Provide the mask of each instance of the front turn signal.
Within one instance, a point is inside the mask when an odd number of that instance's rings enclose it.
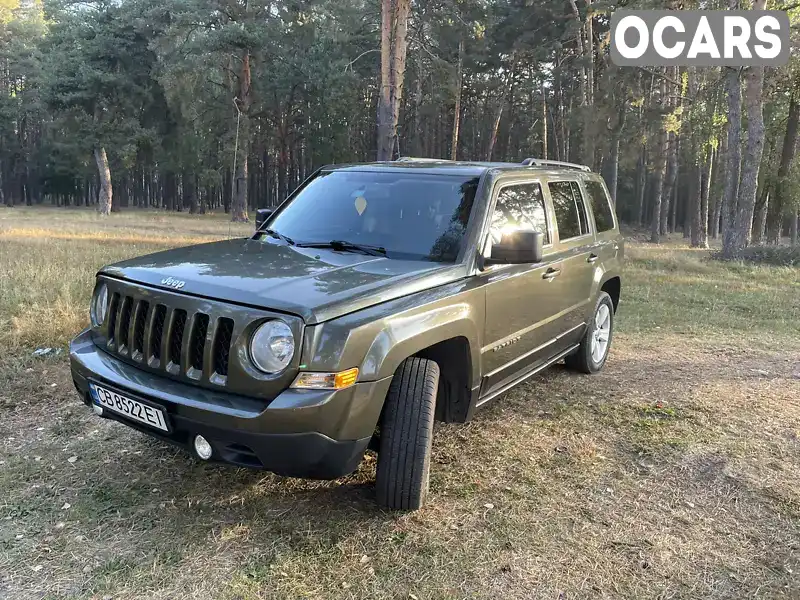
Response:
[[[359,372],[359,368],[352,368],[347,370],[336,373],[302,372],[298,375],[290,387],[297,389],[341,389],[349,387],[356,383]]]

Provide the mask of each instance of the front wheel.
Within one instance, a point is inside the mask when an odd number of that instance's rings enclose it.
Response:
[[[385,403],[380,429],[380,439],[378,455],[376,484],[377,500],[380,505],[393,510],[415,510],[421,508],[427,495],[429,484],[430,458],[436,401],[440,371],[437,362],[412,356],[403,362],[394,375]]]
[[[594,313],[587,327],[578,349],[572,354],[566,357],[566,363],[569,368],[588,374],[598,373],[603,367],[606,361],[611,344],[613,335],[614,309],[612,300],[608,293],[601,291],[597,300]]]

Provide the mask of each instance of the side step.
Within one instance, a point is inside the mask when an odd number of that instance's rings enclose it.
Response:
[[[557,362],[578,348],[581,344],[575,344],[530,371],[524,372],[521,376],[484,396],[478,399],[476,404],[476,408],[480,407],[519,384]]]

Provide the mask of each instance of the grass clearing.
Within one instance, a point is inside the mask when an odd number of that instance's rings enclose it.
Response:
[[[373,506],[374,456],[368,456],[354,475],[332,482],[292,480],[265,473],[201,464],[186,454],[119,425],[94,418],[80,403],[72,387],[66,357],[32,358],[31,351],[40,345],[61,346],[86,323],[94,272],[104,263],[177,245],[246,234],[251,226],[230,227],[223,217],[128,212],[103,220],[87,210],[0,209],[0,598],[215,598],[242,600],[273,598],[795,598],[800,597],[800,285],[797,268],[710,262],[708,254],[671,243],[660,246],[630,243],[617,334],[606,370],[594,377],[578,376],[556,366],[496,400],[467,425],[436,425],[429,506],[414,514],[389,514]]]

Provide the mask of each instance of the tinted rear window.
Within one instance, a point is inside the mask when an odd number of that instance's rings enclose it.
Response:
[[[614,218],[610,200],[607,195],[604,187],[600,182],[591,180],[592,181],[585,181],[585,185],[588,195],[588,200],[594,216],[597,231],[601,232],[614,229]]]
[[[333,171],[320,174],[299,192],[297,196],[270,221],[267,227],[299,243],[322,243],[338,240],[385,248],[387,258],[454,262],[461,250],[479,179],[472,177],[390,172]]]
[[[588,223],[582,198],[579,187],[576,182],[568,181],[550,182],[548,186],[550,190],[560,242],[589,233]]]

